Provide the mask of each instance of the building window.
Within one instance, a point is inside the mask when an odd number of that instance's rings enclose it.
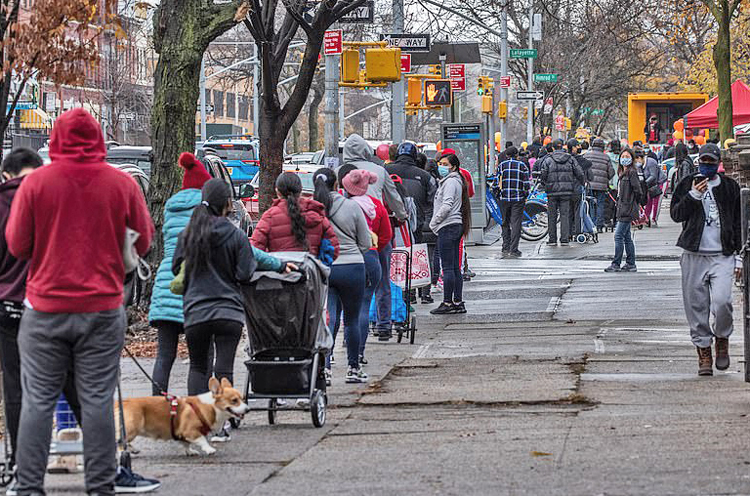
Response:
[[[248,97],[243,95],[239,99],[239,106],[238,111],[240,120],[247,121],[249,112],[249,101]]]
[[[215,117],[224,117],[224,94],[222,91],[214,90],[213,93],[213,101]]]
[[[227,97],[226,108],[227,109],[226,116],[229,118],[235,118],[235,107],[236,95],[233,93],[226,93]]]

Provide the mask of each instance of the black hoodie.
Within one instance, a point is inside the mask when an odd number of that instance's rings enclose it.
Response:
[[[183,300],[185,327],[215,320],[228,320],[245,323],[244,301],[240,289],[240,284],[248,283],[257,266],[248,238],[225,217],[216,217],[211,238],[211,248],[206,267],[202,269],[192,268],[185,274],[185,292]],[[172,272],[177,274],[184,259],[184,231],[179,236],[173,259]]]
[[[0,185],[0,300],[14,302],[19,304],[23,302],[25,295],[25,286],[29,264],[29,260],[18,260],[9,252],[5,235],[5,229],[10,213],[11,203],[23,179],[22,177],[10,180]]]

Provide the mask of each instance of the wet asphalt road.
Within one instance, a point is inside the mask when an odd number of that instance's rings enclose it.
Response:
[[[697,359],[685,325],[680,289],[679,250],[673,246],[680,229],[662,214],[662,227],[637,232],[638,273],[604,274],[613,250],[612,233],[602,234],[600,244],[550,248],[542,243],[522,243],[523,259],[501,260],[499,245],[468,248],[477,277],[465,286],[468,315],[431,317],[426,306],[417,305],[419,328],[416,345],[369,342],[369,385],[344,385],[344,351],[337,348],[328,422],[323,429],[314,429],[306,412],[280,412],[278,425],[269,426],[263,413],[251,413],[229,443],[218,446],[218,454],[207,458],[186,458],[175,443],[135,442],[141,451],[132,461],[137,472],[162,479],[160,494],[199,495],[357,494],[648,495],[750,494],[750,389],[743,379],[740,298],[736,294],[737,331],[731,341],[732,367],[708,379],[696,377]],[[150,388],[130,362],[123,360],[123,379],[127,395],[147,394]],[[49,477],[50,494],[78,494],[83,491],[81,475]],[[174,390],[184,392],[186,364],[175,365]],[[245,383],[241,363],[238,359],[236,382]]]

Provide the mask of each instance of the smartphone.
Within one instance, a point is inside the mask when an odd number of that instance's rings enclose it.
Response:
[[[696,174],[698,175],[694,176],[693,182],[694,186],[696,184],[698,184],[707,179],[707,177],[701,174]]]

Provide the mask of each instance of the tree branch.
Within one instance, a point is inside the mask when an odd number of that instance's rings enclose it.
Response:
[[[203,15],[203,29],[200,36],[199,42],[201,46],[207,47],[209,43],[238,23],[242,19],[238,19],[238,14],[242,14],[241,8],[244,6],[244,0],[234,0],[230,3],[222,4],[211,4],[205,11]]]

